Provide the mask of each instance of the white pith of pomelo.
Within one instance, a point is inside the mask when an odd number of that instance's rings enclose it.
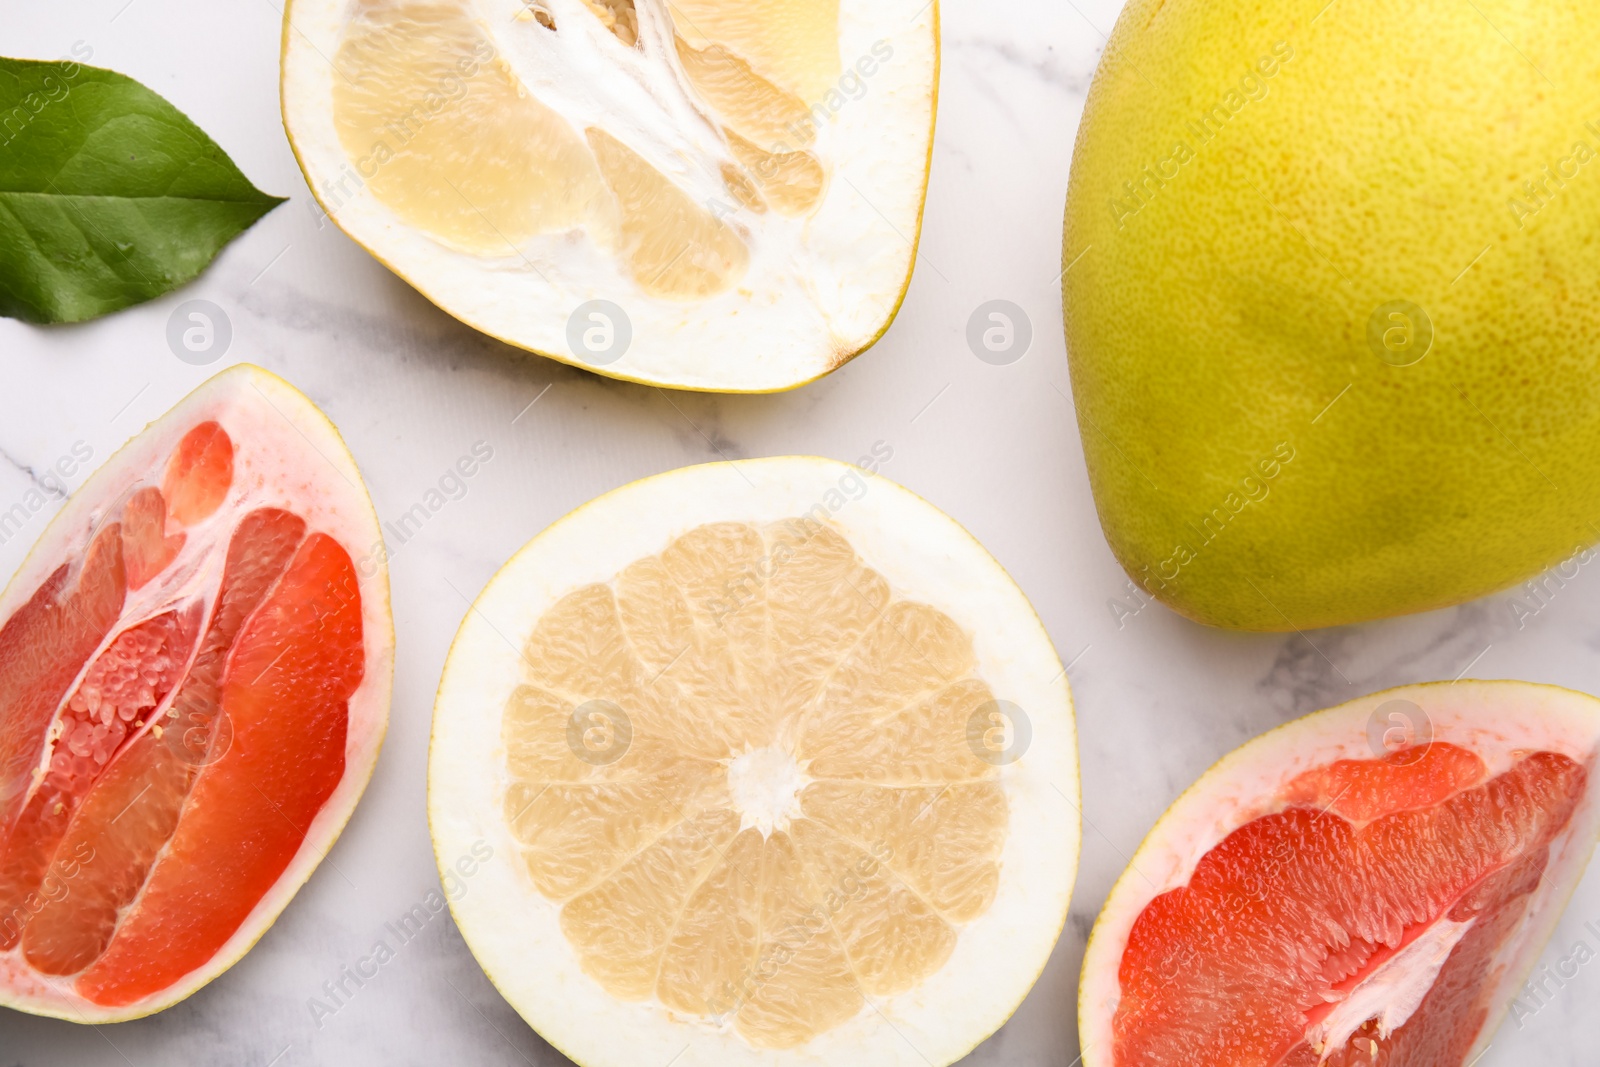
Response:
[[[429,775],[429,810],[437,861],[449,879],[459,859],[493,853],[451,908],[462,933],[491,980],[534,1028],[575,1061],[599,1067],[673,1061],[688,1065],[949,1064],[966,1053],[1009,1018],[1042,970],[1064,922],[1079,847],[1077,760],[1070,697],[1060,662],[1028,602],[996,562],[956,523],[901,487],[833,460],[799,457],[703,465],[645,479],[599,498],[546,529],[501,569],[469,611],[452,648],[437,698]],[[944,611],[970,638],[978,675],[996,696],[1024,708],[1033,736],[1022,756],[995,774],[1008,813],[992,901],[974,920],[959,927],[952,953],[939,968],[900,994],[871,999],[853,1016],[792,1048],[756,1048],[740,1034],[733,1021],[670,1011],[654,994],[629,1000],[615,996],[584,970],[584,960],[561,927],[562,909],[535,885],[503,808],[511,780],[502,728],[509,697],[525,676],[521,646],[548,611],[576,589],[611,581],[631,563],[657,555],[685,533],[709,523],[768,523],[808,514],[849,542],[860,560],[883,576],[896,597]],[[777,785],[743,777],[728,789],[748,796]]]
[[[223,505],[198,528],[164,572],[142,588],[129,590],[120,621],[99,647],[102,652],[120,632],[183,599],[214,594],[228,545],[227,530],[253,508],[284,508],[305,519],[307,535],[328,534],[355,560],[361,606],[364,665],[361,681],[347,701],[347,735],[342,776],[305,831],[304,840],[276,881],[212,958],[157,994],[124,1006],[104,1007],[74,992],[72,975],[54,979],[34,971],[23,958],[21,947],[0,955],[0,1006],[81,1023],[115,1022],[150,1015],[184,999],[237,962],[268,929],[321,861],[346,824],[372,773],[386,728],[392,686],[393,638],[386,567],[378,521],[356,465],[335,427],[304,394],[273,374],[246,363],[217,374],[132,439],[82,485],[49,524],[0,597],[0,625],[15,613],[64,559],[80,553],[94,532],[112,519],[134,486],[160,481],[163,465],[184,433],[204,421],[218,421],[233,441],[233,482]]]
[[[1113,1020],[1120,1002],[1119,968],[1136,920],[1156,896],[1189,884],[1198,862],[1231,832],[1280,807],[1279,795],[1297,775],[1339,760],[1374,760],[1369,724],[1378,708],[1391,701],[1409,701],[1426,713],[1433,743],[1450,743],[1479,755],[1491,777],[1507,770],[1515,760],[1531,752],[1547,751],[1570,758],[1589,772],[1589,784],[1564,831],[1553,841],[1541,882],[1528,898],[1522,922],[1496,955],[1498,969],[1486,998],[1491,1010],[1463,1063],[1472,1063],[1488,1046],[1514,995],[1527,977],[1585,869],[1600,833],[1600,800],[1592,779],[1600,753],[1600,699],[1554,686],[1510,681],[1464,681],[1406,686],[1380,692],[1290,722],[1252,740],[1219,761],[1178,798],[1155,825],[1112,890],[1091,934],[1083,965],[1079,997],[1079,1034],[1086,1067],[1115,1067]]]
[[[904,296],[914,263],[930,163],[939,66],[938,7],[920,0],[741,0],[738,4],[662,3],[658,0],[293,0],[285,6],[281,98],[286,130],[309,185],[329,219],[436,304],[468,325],[516,346],[625,380],[697,390],[761,393],[792,388],[827,373],[873,344],[888,327]],[[388,66],[393,79],[371,92],[373,108],[409,92],[419,109],[399,123],[375,121],[358,137],[340,102],[361,95],[367,72]],[[608,310],[596,348],[574,347],[569,327],[577,314],[579,337],[593,320],[578,311],[595,300],[621,307],[632,338],[623,351],[612,346],[622,327]],[[436,33],[440,43],[403,62],[382,28],[404,17],[410,33]],[[792,163],[806,152],[807,196],[786,209]],[[636,189],[618,173],[618,159],[647,167]],[[708,282],[668,284],[703,259]],[[680,222],[629,227],[628,218],[656,218],[634,201]],[[657,256],[629,258],[656,237],[671,246]],[[613,29],[618,12],[640,40],[624,42]],[[714,56],[715,69],[696,82],[697,56]],[[353,70],[358,54],[378,57]],[[768,154],[752,163],[749,144]],[[418,179],[398,176],[416,163]]]

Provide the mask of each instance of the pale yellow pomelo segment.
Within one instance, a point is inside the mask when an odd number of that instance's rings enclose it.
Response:
[[[767,204],[752,178],[741,166],[725,162],[720,168],[725,188],[740,205],[758,215],[765,214],[767,210]]]
[[[736,990],[738,1009],[735,1018],[738,1031],[754,1045],[775,1048],[795,1047],[849,1019],[862,1009],[865,1001],[842,942],[831,922],[818,924],[819,909],[827,913],[824,899],[815,888],[819,871],[798,854],[793,840],[787,833],[775,833],[765,844],[761,887],[762,957]]]
[[[744,170],[744,177],[763,198],[764,202],[784,215],[797,216],[807,214],[820,202],[826,187],[826,173],[819,158],[810,151],[782,152],[768,152],[728,130],[729,145]]]
[[[973,747],[969,723],[994,698],[976,671],[972,637],[948,616],[925,604],[900,599],[839,533],[808,519],[763,524],[724,522],[692,528],[659,553],[627,565],[609,585],[587,585],[559,599],[537,622],[524,650],[525,682],[507,702],[501,724],[509,786],[503,806],[533,883],[549,900],[565,903],[560,925],[588,974],[618,998],[655,1000],[673,1011],[731,1023],[757,1048],[793,1048],[857,1015],[868,996],[897,994],[915,987],[949,960],[962,925],[981,916],[994,898],[1009,821],[998,769]],[[583,756],[570,734],[574,711],[586,705],[609,707],[628,740],[619,757],[599,764]]]
[[[904,992],[945,963],[955,946],[956,936],[952,925],[937,913],[936,909],[882,862],[882,857],[830,830],[815,820],[803,819],[793,823],[792,838],[805,857],[813,880],[813,895],[821,900],[833,895],[842,903],[829,921],[841,940],[863,992],[873,996],[890,996]],[[878,850],[891,858],[893,851],[885,842]]]
[[[712,45],[704,49],[691,48],[680,36],[675,41],[678,58],[691,84],[727,127],[769,150],[792,151],[808,147],[814,142],[816,130],[806,103],[756,74],[745,61],[720,45]]]
[[[837,667],[808,721],[800,743],[803,755],[833,737],[922,700],[964,676],[975,665],[970,638],[945,614],[925,605],[903,602],[891,604]]]
[[[774,682],[788,721],[796,721],[821,691],[834,667],[878,620],[892,597],[886,580],[860,560],[849,543],[835,531],[799,520],[770,525],[765,532],[771,547],[771,574],[763,588],[774,648],[785,650],[774,668]]]
[[[698,886],[677,916],[672,937],[659,970],[658,997],[665,1006],[691,1015],[719,1016],[733,1006],[738,989],[758,965],[762,920],[762,891],[765,880],[764,841],[754,829],[741,832]]]
[[[810,212],[821,200],[827,176],[819,157],[807,150],[816,140],[816,120],[806,103],[755,73],[747,62],[719,44],[700,49],[689,46],[681,36],[674,39],[678,57],[691,85],[721,120],[730,150],[744,172],[726,178],[731,192],[748,206],[759,211],[769,206],[786,215],[797,216]]]
[[[515,785],[507,793],[505,811],[531,876],[542,893],[554,900],[564,900],[611,876],[615,869],[711,799],[722,775],[718,765],[680,761],[658,774],[578,784]]]
[[[992,902],[998,883],[998,860],[1008,822],[1007,799],[996,781],[984,781],[922,786],[885,786],[819,780],[800,795],[804,814],[858,842],[880,843],[892,852],[888,864],[903,881],[952,922],[966,923],[982,915]]]
[[[561,697],[535,686],[523,685],[514,692],[505,709],[506,724],[507,762],[516,778],[540,781],[582,781],[591,774],[591,766],[572,760],[567,741],[566,723],[574,706]]]
[[[616,994],[631,999],[643,999],[655,993],[662,960],[670,941],[697,933],[692,923],[686,930],[682,921],[687,915],[691,896],[702,890],[738,832],[739,819],[734,812],[721,808],[705,811],[681,823],[631,859],[604,884],[576,898],[561,911],[561,926],[568,939],[581,950],[590,973]],[[681,952],[675,954],[675,968],[694,970]]]
[[[703,299],[731,287],[743,276],[749,262],[749,250],[733,229],[695,201],[631,149],[606,131],[590,128],[586,136],[606,182],[619,204],[621,246],[633,278],[643,291],[659,298],[685,301]]]
[[[693,725],[687,720],[674,724],[664,714],[650,715],[659,696],[647,691],[649,679],[629,645],[610,586],[592,585],[571,593],[541,620],[525,646],[531,684],[517,688],[506,705],[504,728],[507,764],[519,785],[508,791],[504,810],[535,882],[551,899],[565,899],[592,886],[693,811],[703,807],[724,771],[707,756],[650,734],[628,739],[626,758],[606,763],[603,748],[616,737],[580,738],[579,744],[594,744],[601,757],[590,761],[575,758],[568,724],[590,693],[602,693],[631,720],[656,721],[682,729]]]
[[[385,0],[360,0],[334,58],[333,115],[343,149],[370,191],[406,222],[452,247],[487,256],[511,256],[533,235],[588,225],[595,234],[605,233],[608,198],[593,158],[581,138],[563,118],[530,95],[499,57],[485,29],[459,4]]]
[[[987,778],[993,767],[977,756],[970,733],[973,709],[989,706],[993,700],[989,687],[977,679],[967,678],[885,716],[835,717],[809,732],[803,749],[813,778],[888,784],[901,781],[957,781]]]
[[[830,89],[840,73],[838,0],[667,0],[675,30],[692,47],[700,50],[717,44],[746,61],[755,73],[802,101],[815,102]]]
[[[528,638],[526,652],[535,682],[562,694],[585,694],[604,688],[629,699],[636,699],[647,681],[622,629],[616,601],[610,586],[595,584],[574,591],[547,614]]]
[[[741,523],[705,525],[678,540],[661,556],[641,560],[617,577],[619,608],[636,656],[657,683],[658,692],[679,694],[672,708],[692,709],[669,730],[675,735],[694,733],[701,737],[685,742],[689,748],[712,759],[766,743],[772,735],[775,712],[770,694],[772,662],[766,632],[764,604],[738,603],[730,591],[745,575],[754,573],[766,551],[758,531]]]

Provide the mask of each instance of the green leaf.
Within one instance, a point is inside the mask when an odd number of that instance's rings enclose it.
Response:
[[[211,139],[165,99],[123,74],[71,62],[43,62],[0,57],[0,315],[41,323],[81,321],[154,298],[194,278],[229,241],[282,201],[255,188]]]

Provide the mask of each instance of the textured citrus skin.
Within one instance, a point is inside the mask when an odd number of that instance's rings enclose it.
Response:
[[[1600,22],[1589,0],[1130,0],[1109,43],[1081,124],[1066,212],[1063,291],[1072,380],[1090,478],[1102,524],[1116,557],[1143,587],[1181,612],[1205,623],[1257,631],[1334,625],[1457,604],[1528,578],[1600,537]]]

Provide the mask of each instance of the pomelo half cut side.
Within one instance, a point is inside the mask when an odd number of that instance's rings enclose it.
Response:
[[[284,5],[281,93],[284,125],[308,183],[327,218],[450,315],[505,342],[613,377],[685,389],[761,393],[792,388],[828,373],[878,341],[904,300],[915,261],[931,159],[939,69],[938,0],[292,0]]]
[[[1063,925],[1079,849],[1077,758],[1066,674],[1029,603],[993,558],[946,515],[886,479],[831,460],[799,457],[703,465],[652,477],[599,498],[540,533],[491,580],[461,626],[440,685],[430,760],[430,818],[438,862],[448,883],[467,865],[477,871],[451,907],[470,948],[507,1000],[551,1043],[586,1067],[951,1064],[1010,1017],[1041,972]]]
[[[1274,1067],[1467,1066],[1481,1055],[1552,931],[1592,852],[1600,826],[1593,776],[1600,747],[1600,700],[1556,687],[1516,682],[1461,682],[1410,686],[1368,696],[1282,726],[1225,757],[1182,796],[1158,822],[1113,890],[1090,938],[1080,993],[1080,1037],[1087,1067],[1222,1067],[1245,1063]]]
[[[379,527],[355,464],[329,421],[294,387],[258,368],[240,365],[211,379],[124,447],[80,488],[50,524],[0,599],[0,1005],[94,1024],[147,1015],[181,1000],[229,967],[264,933],[332,845],[370,777],[388,717],[393,644]]]

